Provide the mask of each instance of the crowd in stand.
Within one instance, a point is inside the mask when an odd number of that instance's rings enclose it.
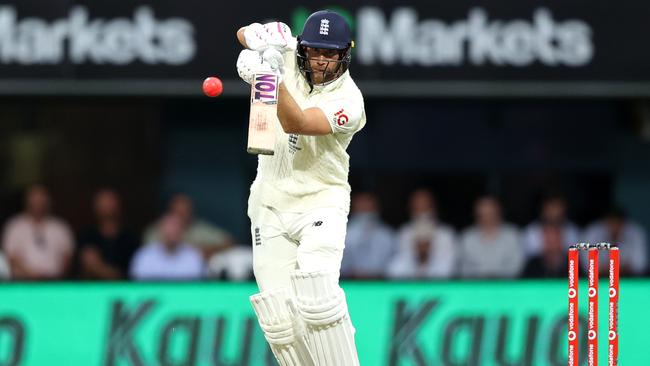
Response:
[[[641,227],[628,219],[620,209],[612,208],[602,218],[581,230],[567,216],[566,202],[561,196],[554,196],[544,199],[538,219],[522,228],[504,221],[498,198],[491,196],[480,197],[475,201],[473,225],[458,232],[438,219],[436,202],[432,193],[424,188],[411,193],[408,204],[410,220],[396,230],[381,220],[379,199],[371,192],[354,192],[341,274],[344,279],[439,279],[462,278],[482,279],[541,278],[560,278],[566,276],[566,250],[570,244],[580,242],[612,242],[621,247],[621,274],[625,276],[640,276],[647,273],[648,248],[645,233]],[[188,280],[209,279],[252,280],[252,257],[249,245],[236,245],[228,232],[195,216],[191,199],[187,195],[179,194],[171,198],[167,210],[140,235],[128,227],[123,220],[120,196],[115,190],[103,189],[95,194],[93,205],[95,224],[75,234],[64,220],[50,214],[50,195],[45,187],[36,185],[26,190],[24,211],[9,219],[4,225],[0,250],[0,279],[29,280],[83,279],[100,280]]]
[[[42,186],[32,186],[26,191],[24,211],[9,219],[4,226],[0,254],[0,277],[29,281],[62,279],[121,280],[125,279],[144,280],[194,280],[206,278],[250,279],[252,262],[249,249],[234,246],[232,236],[226,231],[194,216],[192,200],[187,195],[179,194],[171,198],[167,209],[158,220],[145,229],[141,237],[123,221],[121,198],[115,190],[103,189],[95,193],[93,205],[94,224],[82,230],[76,235],[64,220],[50,214],[50,197],[46,188]]]
[[[474,210],[474,224],[459,232],[439,220],[434,197],[430,191],[421,189],[412,192],[409,203],[410,220],[396,231],[381,220],[378,198],[370,192],[361,192],[354,195],[342,268],[342,276],[349,278],[429,279],[468,278],[558,278],[566,276],[567,250],[570,245],[579,242],[608,242],[619,245],[621,249],[621,274],[625,276],[641,276],[647,273],[648,248],[645,233],[640,226],[630,221],[620,209],[612,208],[602,218],[581,230],[568,219],[566,201],[560,196],[550,196],[544,200],[538,219],[523,228],[519,228],[505,221],[502,215],[500,202],[496,197],[486,196],[476,199]],[[608,267],[603,263],[600,268],[605,272]],[[606,261],[608,256],[602,255],[599,260]]]

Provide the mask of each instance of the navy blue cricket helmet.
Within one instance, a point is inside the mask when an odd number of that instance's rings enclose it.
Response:
[[[315,85],[325,85],[332,82],[345,73],[349,67],[351,56],[351,48],[353,47],[352,34],[349,26],[347,22],[342,16],[335,12],[330,10],[322,10],[313,13],[307,18],[301,35],[297,37],[298,45],[296,51],[297,63],[301,73],[312,87]],[[318,84],[314,84],[313,79],[313,72],[306,51],[306,47],[339,51],[339,59],[335,61],[338,65],[334,72],[323,71],[323,82]]]

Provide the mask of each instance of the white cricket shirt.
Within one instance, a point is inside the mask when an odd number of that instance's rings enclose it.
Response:
[[[302,110],[312,107],[318,107],[324,112],[330,123],[332,130],[331,134],[320,136],[313,136],[286,134],[278,123],[274,156],[259,155],[257,176],[251,187],[251,194],[249,205],[261,203],[286,212],[304,212],[313,208],[328,207],[338,207],[348,213],[350,204],[350,186],[348,182],[349,164],[349,157],[346,150],[354,134],[365,125],[366,119],[362,94],[347,71],[335,81],[325,86],[315,86],[311,94],[309,85],[299,71],[294,51],[290,51],[285,54],[285,69],[284,82],[285,86]]]

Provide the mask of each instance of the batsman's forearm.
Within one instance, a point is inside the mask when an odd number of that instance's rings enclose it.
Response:
[[[285,133],[299,133],[303,128],[305,116],[303,111],[293,98],[284,85],[284,83],[281,83],[278,90],[278,98],[277,115]]]

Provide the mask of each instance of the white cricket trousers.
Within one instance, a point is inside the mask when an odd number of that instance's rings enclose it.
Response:
[[[324,270],[339,272],[344,251],[347,220],[347,213],[341,208],[331,207],[314,209],[304,213],[282,212],[268,206],[258,204],[249,206],[249,214],[253,244],[253,263],[255,276],[260,292],[281,287],[291,287],[290,272],[298,269],[310,272]]]

